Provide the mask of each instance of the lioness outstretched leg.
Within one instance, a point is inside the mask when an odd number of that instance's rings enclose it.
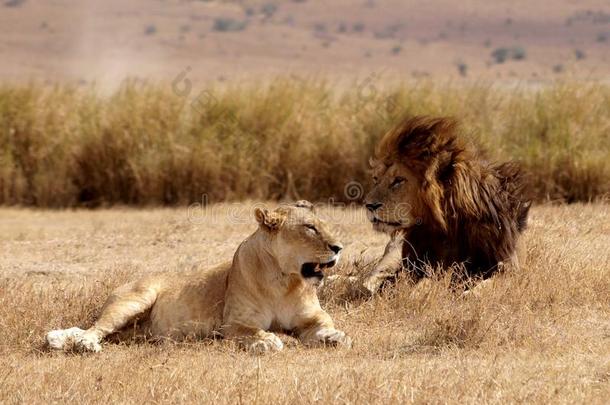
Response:
[[[97,352],[101,351],[101,342],[106,336],[120,330],[136,317],[151,308],[157,298],[158,292],[156,286],[139,283],[126,284],[114,291],[109,297],[103,307],[100,316],[93,326],[85,331],[75,328],[64,330],[51,331],[47,335],[47,341],[51,348],[63,350],[70,341],[78,348],[82,350]]]

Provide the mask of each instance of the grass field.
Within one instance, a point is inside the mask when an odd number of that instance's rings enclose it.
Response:
[[[367,189],[369,180],[367,163],[377,140],[404,115],[445,115],[459,117],[465,137],[489,159],[517,159],[531,175],[532,192],[537,201],[588,202],[610,196],[610,167],[606,162],[610,147],[610,86],[593,82],[558,82],[538,87],[527,85],[455,84],[427,81],[387,84],[374,74],[346,86],[319,80],[286,77],[259,84],[227,84],[222,87],[196,87],[186,73],[170,84],[145,84],[131,80],[113,94],[101,94],[93,87],[0,85],[0,204],[51,207],[96,206],[117,204],[138,205],[181,205],[194,202],[236,201],[246,198],[267,200],[308,198],[312,200],[357,201],[345,192],[347,185],[355,182]]]
[[[228,203],[201,208],[135,210],[131,209],[56,211],[0,208],[0,403],[94,402],[151,403],[185,402],[244,403],[290,402],[295,403],[399,403],[605,403],[610,395],[610,214],[607,204],[575,204],[567,206],[535,206],[532,211],[529,230],[525,234],[529,258],[521,271],[500,277],[468,297],[451,291],[443,277],[412,286],[402,281],[392,290],[366,301],[344,301],[338,291],[325,291],[324,304],[340,327],[355,339],[353,350],[303,349],[290,337],[282,336],[288,347],[281,353],[260,357],[251,356],[222,341],[152,344],[106,345],[100,355],[66,355],[42,350],[43,333],[53,328],[75,326],[88,327],[108,292],[123,282],[152,271],[180,272],[194,266],[206,266],[230,258],[238,243],[254,229],[250,203],[235,205]],[[325,208],[320,211],[336,226],[346,247],[346,259],[337,271],[343,273],[359,271],[352,263],[363,255],[379,253],[385,241],[384,236],[373,233],[360,208]]]

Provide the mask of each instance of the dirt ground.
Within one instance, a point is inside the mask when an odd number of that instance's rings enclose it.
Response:
[[[194,266],[207,266],[230,258],[238,243],[255,229],[251,203],[175,209],[126,209],[57,211],[0,208],[0,403],[94,402],[151,403],[184,402],[249,403],[277,401],[299,403],[388,403],[392,402],[435,403],[605,403],[610,394],[610,215],[608,205],[534,206],[526,239],[529,259],[521,271],[498,277],[475,294],[464,296],[449,289],[447,280],[441,277],[412,286],[404,280],[375,298],[359,301],[343,300],[339,290],[325,294],[323,303],[340,327],[355,339],[354,349],[305,349],[290,336],[281,336],[287,346],[281,353],[260,357],[249,355],[223,341],[151,344],[105,344],[103,353],[92,355],[49,353],[41,346],[44,332],[58,327],[89,326],[106,295],[115,287],[142,274],[155,271],[180,272]],[[336,271],[342,273],[362,271],[356,263],[363,254],[377,255],[386,238],[373,232],[359,208],[321,208],[321,212],[338,231],[346,247],[346,258]]]

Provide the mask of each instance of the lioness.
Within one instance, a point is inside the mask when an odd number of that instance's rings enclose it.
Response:
[[[351,346],[351,340],[345,333],[334,328],[333,320],[320,306],[315,285],[323,278],[324,270],[335,265],[339,259],[342,247],[325,223],[315,214],[311,203],[300,201],[294,206],[282,206],[273,211],[257,208],[253,211],[260,227],[238,247],[232,261],[210,269],[181,274],[152,275],[116,289],[107,300],[98,319],[92,327],[85,331],[78,328],[50,331],[45,338],[52,349],[65,349],[72,345],[81,350],[100,352],[102,340],[109,335],[120,332],[133,334],[133,330],[125,326],[137,324],[137,330],[151,338],[167,338],[179,340],[189,337],[211,337],[220,333],[224,338],[233,339],[246,349],[256,352],[282,350],[283,342],[271,330],[294,331],[304,344],[325,344]]]

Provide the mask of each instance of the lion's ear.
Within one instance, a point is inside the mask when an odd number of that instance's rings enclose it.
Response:
[[[314,210],[314,205],[310,202],[306,200],[300,200],[295,203],[296,208],[297,207],[300,208],[304,208],[309,210],[312,211]]]
[[[280,228],[284,222],[285,217],[278,213],[274,212],[270,212],[266,209],[262,208],[255,208],[254,214],[257,221],[262,228],[270,231],[274,231]]]

